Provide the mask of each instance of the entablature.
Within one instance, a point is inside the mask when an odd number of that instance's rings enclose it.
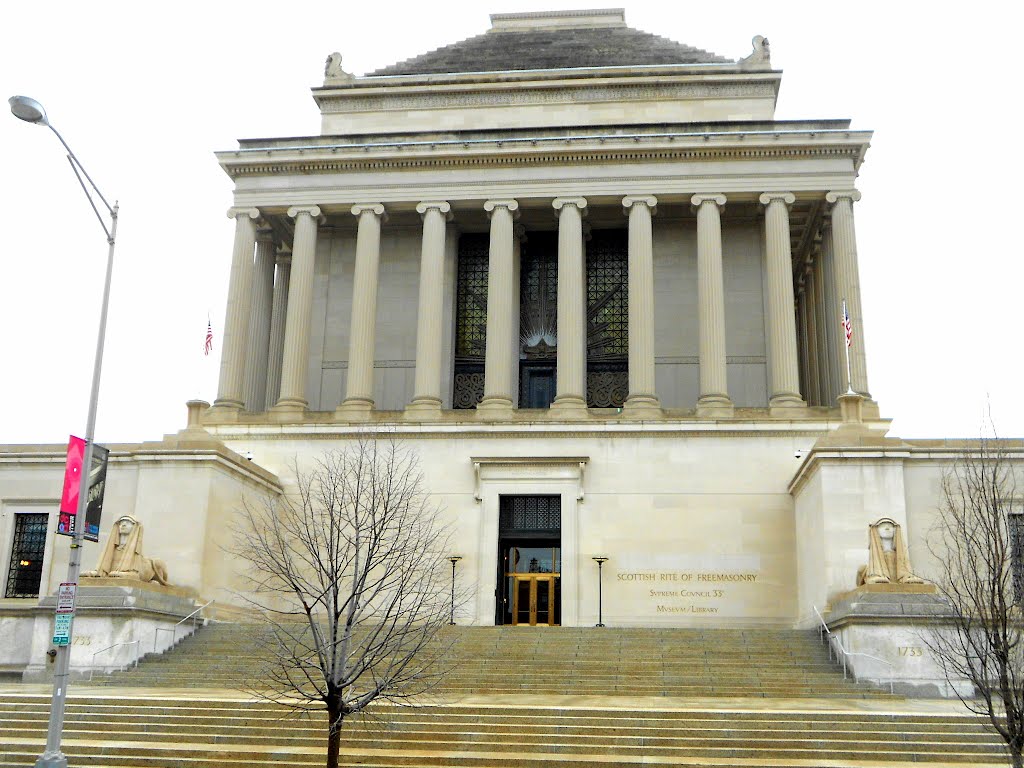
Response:
[[[322,139],[295,139],[247,143],[242,148],[216,153],[222,167],[232,179],[289,175],[315,175],[399,171],[507,168],[583,167],[616,164],[697,163],[711,161],[795,161],[819,158],[840,158],[850,162],[853,173],[859,168],[870,142],[872,132],[831,127],[810,127],[766,129],[760,125],[750,130],[691,131],[684,126],[655,133],[648,132],[580,133],[573,135],[552,135],[375,142],[326,141]]]

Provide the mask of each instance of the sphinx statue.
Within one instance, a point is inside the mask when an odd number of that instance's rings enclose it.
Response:
[[[770,45],[768,39],[760,35],[756,35],[752,40],[752,53],[738,61],[739,68],[746,71],[753,70],[771,70],[770,51]]]
[[[900,525],[888,518],[883,518],[869,526],[869,563],[858,570],[857,586],[868,584],[923,584],[925,580],[912,573],[907,547],[903,537]]]
[[[143,526],[132,515],[123,515],[116,520],[110,533],[96,569],[82,574],[83,577],[102,577],[135,579],[145,582],[155,581],[164,586],[169,584],[166,565],[160,560],[146,557],[142,554]]]

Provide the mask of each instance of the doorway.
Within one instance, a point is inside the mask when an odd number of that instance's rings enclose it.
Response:
[[[561,624],[561,496],[529,496],[500,496],[498,586],[495,622],[500,625],[529,626],[557,626]]]
[[[512,577],[514,581],[513,588],[512,625],[517,626],[523,625],[534,626],[558,626],[557,608],[560,577],[556,574],[534,575],[523,575],[519,574]]]

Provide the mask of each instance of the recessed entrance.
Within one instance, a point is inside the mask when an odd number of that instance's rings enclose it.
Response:
[[[524,575],[518,574],[513,576],[513,605],[512,609],[513,625],[546,626],[557,625],[555,610],[558,604],[560,578],[557,574],[541,575]]]
[[[495,620],[497,624],[524,626],[555,626],[561,624],[561,543],[560,538],[561,496],[500,496],[498,585],[500,591]]]

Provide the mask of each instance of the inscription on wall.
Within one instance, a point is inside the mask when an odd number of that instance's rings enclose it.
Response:
[[[757,584],[759,574],[754,572],[673,571],[635,571],[616,573],[615,580],[625,587],[632,587],[633,599],[647,603],[647,608],[657,614],[680,614],[713,615],[723,612],[729,601],[736,597],[736,586]]]

